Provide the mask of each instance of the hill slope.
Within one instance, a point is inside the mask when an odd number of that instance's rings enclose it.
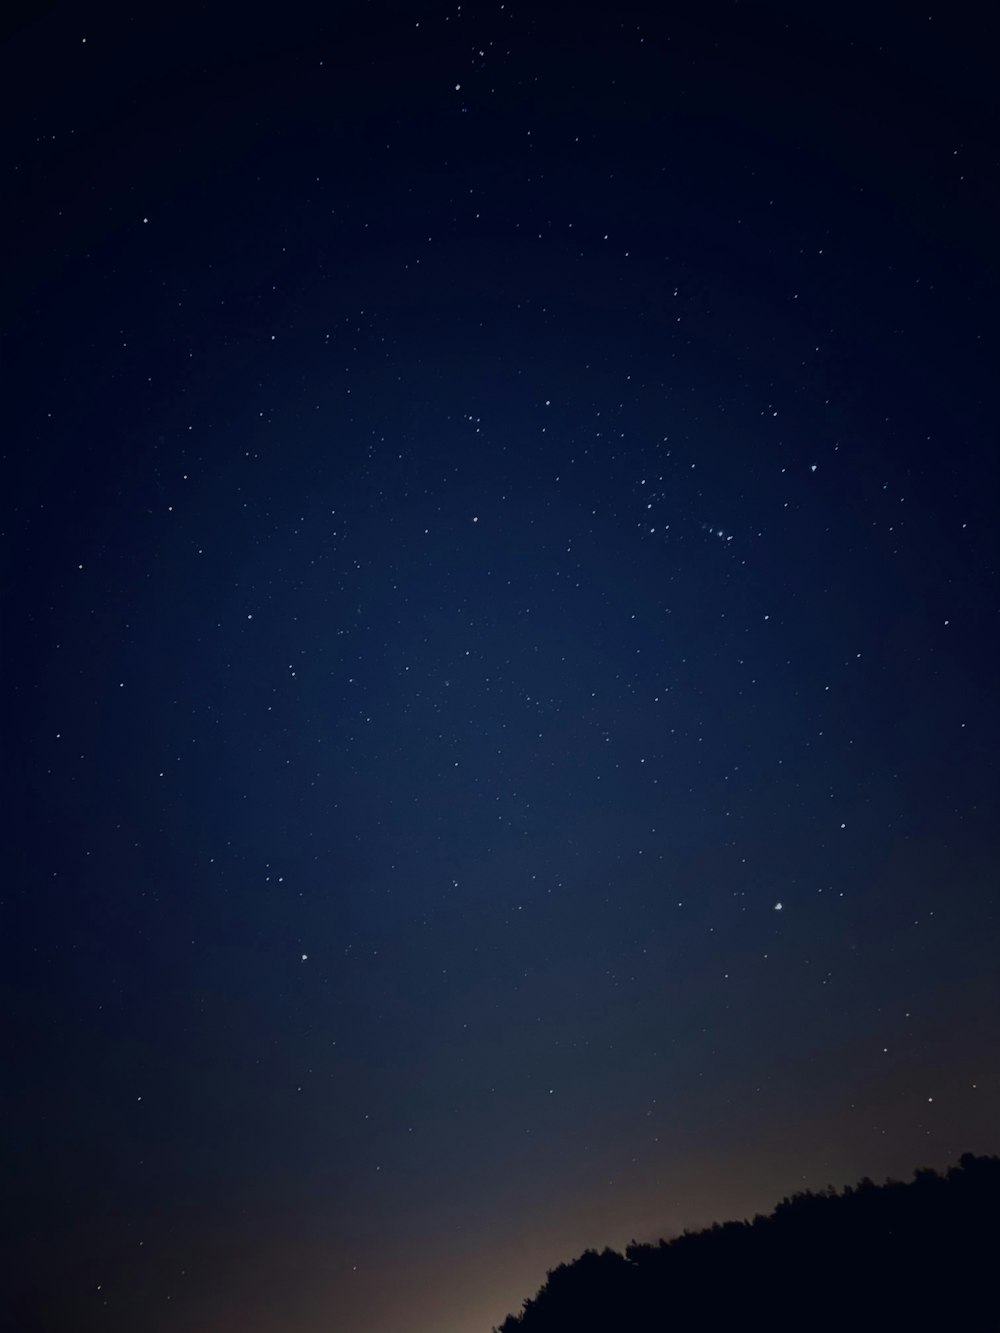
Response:
[[[890,1180],[880,1187],[867,1179],[842,1191],[807,1192],[782,1200],[770,1215],[724,1224],[656,1244],[631,1244],[624,1253],[591,1250],[550,1272],[541,1290],[493,1333],[662,1333],[666,1330],[779,1329],[1000,1329],[1000,1301],[993,1286],[1000,1252],[1000,1158],[966,1155],[944,1174],[920,1169],[910,1184]]]

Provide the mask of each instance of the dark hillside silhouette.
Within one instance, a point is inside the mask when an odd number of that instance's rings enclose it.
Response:
[[[630,1244],[624,1253],[589,1250],[571,1263],[559,1265],[518,1315],[510,1315],[494,1333],[665,1333],[675,1330],[880,1329],[1000,1330],[1000,1158],[966,1155],[944,1174],[919,1169],[911,1183],[888,1180],[881,1187],[866,1178],[853,1188],[800,1193],[781,1201],[770,1215],[724,1224],[656,1244]]]

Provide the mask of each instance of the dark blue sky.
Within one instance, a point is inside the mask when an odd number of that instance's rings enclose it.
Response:
[[[11,1027],[5,1097],[15,1319],[24,1330],[485,1333],[577,1251],[763,1211],[785,1193],[998,1150],[998,955],[996,230],[1000,218],[989,17],[878,3],[829,13],[773,4],[412,6],[380,3],[273,11],[91,16],[50,4],[9,23],[2,51],[7,277],[4,307],[3,639],[6,883],[2,892],[3,1002]]]

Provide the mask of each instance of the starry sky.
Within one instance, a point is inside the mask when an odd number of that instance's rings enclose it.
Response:
[[[1,134],[7,242],[3,307],[2,638],[5,870],[0,907],[6,1208],[17,1327],[79,1333],[488,1333],[563,1259],[767,1209],[784,1194],[999,1150],[998,492],[995,15],[956,5],[396,3],[343,0],[324,9],[23,6],[4,21]]]

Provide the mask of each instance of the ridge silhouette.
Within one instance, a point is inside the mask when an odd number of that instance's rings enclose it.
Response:
[[[881,1187],[866,1177],[853,1187],[802,1192],[783,1199],[769,1215],[725,1223],[650,1244],[630,1243],[624,1252],[589,1249],[572,1262],[552,1269],[541,1289],[492,1333],[665,1333],[669,1330],[820,1329],[876,1330],[1000,1330],[1000,1290],[995,1277],[1000,1261],[1000,1157],[965,1154],[944,1173],[920,1168],[909,1183],[888,1179]]]

